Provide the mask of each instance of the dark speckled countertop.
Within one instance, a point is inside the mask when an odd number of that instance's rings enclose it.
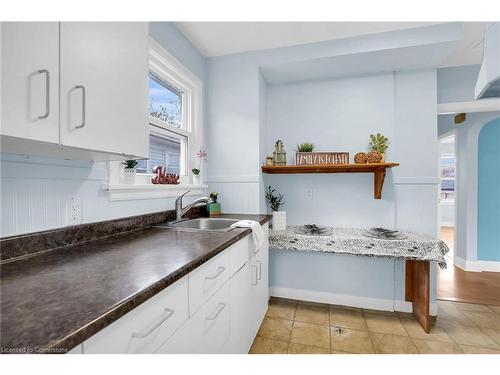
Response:
[[[6,263],[1,266],[1,352],[66,352],[176,281],[229,246],[250,233],[250,229],[235,229],[228,232],[209,232],[147,227],[142,229],[123,233],[84,243],[59,248],[33,256]],[[269,215],[240,215],[230,214],[221,217],[248,219],[264,223],[271,219]]]

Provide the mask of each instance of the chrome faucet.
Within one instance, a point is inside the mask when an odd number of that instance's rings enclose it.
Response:
[[[210,201],[210,198],[206,197],[201,197],[196,199],[185,207],[182,207],[182,199],[186,194],[190,192],[190,190],[188,190],[177,198],[175,201],[176,221],[177,221],[181,220],[183,215],[193,207],[198,204],[201,203],[207,203],[207,205]]]

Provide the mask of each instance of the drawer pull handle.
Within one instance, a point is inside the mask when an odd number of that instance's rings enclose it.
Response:
[[[260,280],[261,280],[262,272],[262,264],[260,260],[258,260],[255,262],[259,265],[258,270],[258,274],[257,279]]]
[[[78,85],[74,87],[74,90],[81,89],[82,91],[82,117],[81,124],[76,126],[75,127],[75,128],[80,129],[86,126],[86,90],[85,86],[81,85]]]
[[[144,338],[151,334],[154,331],[167,320],[174,314],[174,310],[167,308],[164,310],[164,314],[161,319],[157,322],[149,329],[146,332],[142,333],[134,333],[133,332],[132,337],[137,338]]]
[[[216,320],[217,318],[224,309],[226,306],[226,304],[224,303],[219,303],[216,310],[215,309],[214,313],[204,319],[211,321]]]
[[[252,285],[255,285],[253,286],[257,285],[258,281],[258,270],[256,265],[252,265],[252,269],[255,269],[255,282],[252,281]]]
[[[46,69],[42,69],[37,71],[37,73],[41,74],[45,74],[45,112],[43,115],[39,116],[38,117],[39,120],[48,118],[50,113],[50,74],[48,70]]]
[[[214,275],[210,276],[206,276],[205,279],[210,280],[214,280],[218,277],[225,271],[225,267],[219,266],[218,270]]]

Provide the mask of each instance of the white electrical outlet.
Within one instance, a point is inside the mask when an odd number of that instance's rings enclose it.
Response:
[[[312,200],[314,195],[314,192],[312,188],[308,188],[307,190],[306,188],[306,198]]]
[[[68,225],[73,225],[80,224],[82,221],[82,213],[81,200],[78,199],[73,197],[68,202]]]

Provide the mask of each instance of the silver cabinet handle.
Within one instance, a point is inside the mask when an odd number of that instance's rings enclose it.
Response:
[[[39,116],[38,115],[38,119],[45,119],[49,117],[50,109],[50,74],[48,70],[46,69],[45,69],[38,70],[38,73],[43,74],[45,74],[45,112],[43,115]]]
[[[212,321],[217,319],[217,318],[224,309],[226,306],[226,304],[224,303],[219,303],[215,311],[209,316],[204,319]]]
[[[167,320],[174,314],[174,310],[167,308],[164,311],[164,315],[160,318],[158,322],[157,322],[149,329],[146,332],[142,333],[134,333],[133,332],[132,337],[137,338],[144,338],[151,334],[154,331]]]
[[[86,90],[84,86],[82,85],[77,85],[73,88],[76,90],[77,89],[81,89],[82,91],[82,120],[81,124],[75,127],[79,129],[85,127],[86,123]]]
[[[252,265],[252,269],[255,269],[255,282],[252,281],[252,285],[255,285],[253,286],[257,285],[258,281],[258,276],[257,278],[258,272],[257,267],[256,265]]]
[[[260,260],[256,260],[256,264],[257,262],[259,266],[258,269],[258,274],[257,279],[260,280],[261,280],[262,272],[262,262]]]
[[[219,266],[218,270],[214,275],[210,276],[206,276],[205,279],[209,280],[213,280],[220,276],[225,270],[225,267]]]
[[[260,248],[256,248],[254,251],[254,254],[257,254],[260,250]]]

